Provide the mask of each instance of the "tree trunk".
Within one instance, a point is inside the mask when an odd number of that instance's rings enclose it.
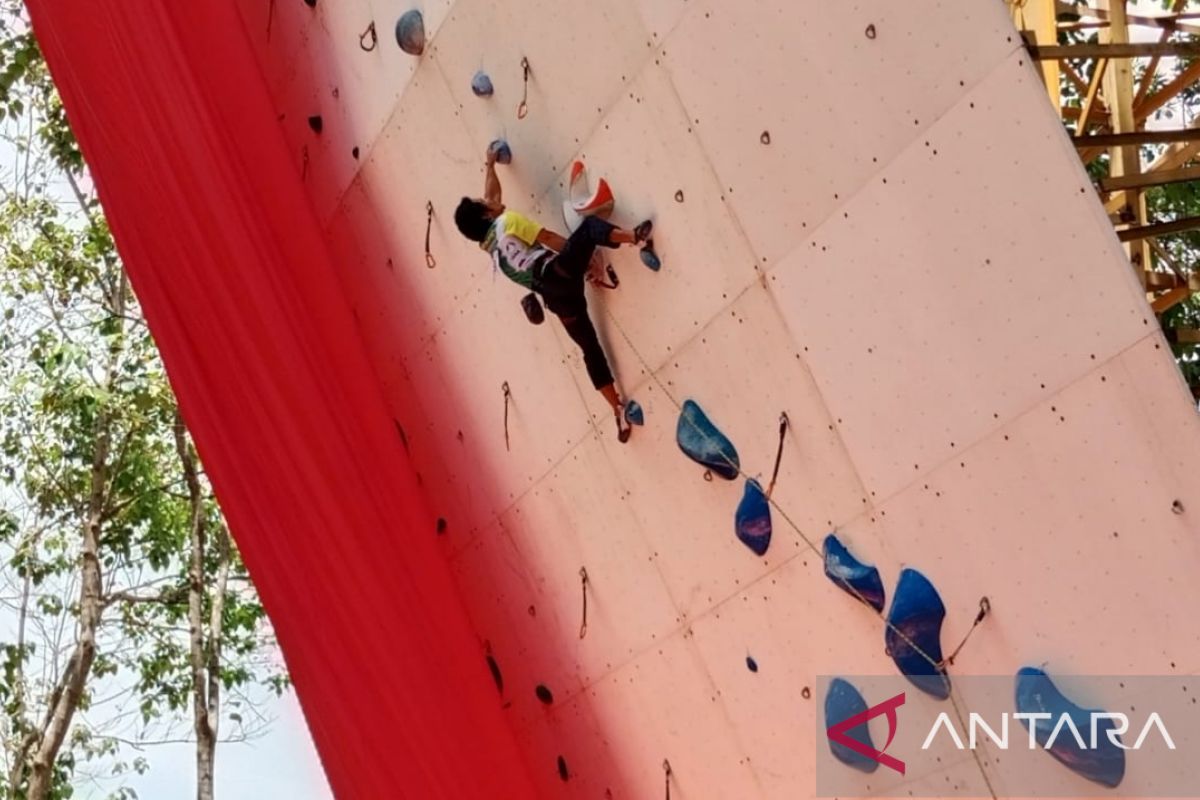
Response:
[[[84,692],[96,654],[97,634],[104,606],[102,601],[103,577],[99,554],[101,530],[107,495],[113,420],[110,410],[101,406],[94,423],[94,450],[92,456],[88,509],[83,529],[79,624],[79,638],[72,651],[64,671],[51,695],[43,721],[30,772],[27,800],[46,800],[53,785],[54,765]],[[115,316],[123,318],[128,290],[127,279],[119,265],[110,265],[110,303]],[[110,350],[103,383],[105,390],[114,384],[122,346],[116,343]]]

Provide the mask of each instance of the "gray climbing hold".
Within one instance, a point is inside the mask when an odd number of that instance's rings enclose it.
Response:
[[[396,23],[395,33],[398,44],[404,52],[418,57],[423,53],[426,40],[422,14],[419,10],[413,9],[403,14]]]
[[[677,424],[676,438],[678,446],[689,457],[714,473],[728,480],[736,478],[740,470],[740,462],[736,449],[730,440],[720,432],[696,403],[689,399],[684,402]]]
[[[506,141],[502,139],[497,139],[490,143],[489,148],[489,152],[495,154],[497,162],[501,164],[510,164],[512,160],[512,152],[510,147]]]
[[[491,97],[495,91],[491,79],[487,74],[480,70],[474,76],[471,83],[471,87],[474,94],[479,97]]]

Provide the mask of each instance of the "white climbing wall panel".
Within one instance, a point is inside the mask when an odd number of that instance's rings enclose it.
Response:
[[[881,573],[890,596],[902,566],[918,567],[935,583],[949,611],[942,641],[951,647],[967,630],[984,593],[994,607],[951,673],[1010,675],[1027,663],[1062,673],[1188,674],[1200,669],[1198,542],[1200,426],[1142,294],[999,0],[805,3],[792,0],[422,1],[429,44],[420,59],[400,52],[392,30],[407,0],[238,0],[276,102],[281,126],[343,272],[344,288],[428,498],[429,532],[444,518],[443,540],[481,643],[504,674],[503,703],[544,798],[659,798],[669,759],[674,799],[812,797],[814,788],[820,674],[892,674],[880,620],[829,583],[814,549],[831,529]],[[592,296],[592,313],[626,391],[645,407],[647,424],[622,446],[572,344],[555,323],[533,328],[520,313],[518,289],[492,274],[488,258],[456,234],[451,213],[460,196],[481,193],[484,146],[503,135],[516,157],[501,173],[506,201],[558,229],[568,165],[579,156],[615,187],[618,223],[654,216],[663,271],[653,274],[630,252],[614,256],[621,289]],[[695,399],[738,447],[746,474],[770,477],[781,411],[789,416],[770,551],[760,560],[733,537],[733,517],[743,482],[707,481],[673,442],[679,403]],[[948,773],[964,786],[981,786],[978,765],[948,758]],[[928,791],[936,776],[913,772],[880,792]],[[482,68],[497,87],[492,99],[474,98],[469,81]],[[528,117],[518,121],[523,56],[529,58]],[[589,576],[587,634],[581,639],[581,567]],[[425,267],[426,203],[435,268]],[[539,683],[554,692],[550,707],[534,697]]]

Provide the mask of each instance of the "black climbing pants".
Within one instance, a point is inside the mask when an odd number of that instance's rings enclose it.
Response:
[[[597,217],[586,217],[577,229],[567,239],[562,251],[543,265],[535,288],[542,295],[549,310],[558,316],[569,336],[581,348],[586,368],[590,379],[596,389],[612,384],[614,379],[606,357],[588,313],[585,291],[585,277],[597,245],[615,249],[618,245],[611,242],[611,233],[615,226]]]

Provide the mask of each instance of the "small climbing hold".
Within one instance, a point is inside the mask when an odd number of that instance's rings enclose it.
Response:
[[[771,142],[771,137],[769,131],[764,130],[760,136],[760,142],[764,145],[769,145]]]
[[[315,133],[320,134],[323,128],[323,121],[321,115],[313,115],[308,117],[307,121],[309,126]]]
[[[772,529],[770,506],[760,484],[755,479],[748,479],[744,489],[744,493],[735,513],[735,533],[738,539],[759,557],[766,555],[771,539]]]
[[[834,678],[829,685],[824,705],[825,729],[830,729],[868,711],[868,705],[857,688],[842,678]],[[850,767],[865,773],[872,773],[879,767],[879,762],[837,739],[853,741],[869,751],[875,751],[867,722],[863,722],[839,733],[836,738],[832,729],[828,737],[832,754],[837,760]]]
[[[684,402],[678,421],[676,433],[677,444],[684,453],[702,466],[728,480],[736,478],[740,470],[740,460],[732,442],[720,432],[696,403],[689,399]]]
[[[1015,684],[1015,703],[1022,725],[1029,731],[1032,714],[1032,737],[1057,760],[1069,769],[1090,780],[1111,788],[1121,784],[1125,771],[1124,745],[1120,744],[1115,722],[1105,716],[1103,711],[1081,708],[1063,695],[1044,671],[1033,667],[1023,667],[1017,672]],[[1069,729],[1060,731],[1048,748],[1047,744],[1060,725],[1066,727],[1064,716],[1090,742],[1092,746],[1081,748]]]
[[[842,543],[835,534],[831,533],[825,538],[823,548],[825,574],[838,586],[852,596],[861,600],[879,612],[883,610],[885,603],[885,592],[879,572],[874,566],[869,566],[857,560]]]
[[[627,401],[625,408],[625,418],[632,424],[642,426],[645,421],[643,409],[636,400],[631,399]]]
[[[865,30],[865,34],[868,39],[875,40],[877,33],[874,24],[869,24]]]
[[[491,97],[494,93],[494,87],[490,78],[487,74],[481,70],[476,72],[471,81],[471,88],[474,94],[479,97]]]
[[[757,673],[758,669],[757,661],[750,656],[746,656],[746,663],[749,670],[754,673]]]
[[[447,528],[447,522],[445,518],[439,517],[436,522],[436,533],[440,535],[444,534]]]
[[[945,614],[945,607],[936,589],[924,575],[915,569],[907,568],[901,572],[889,612],[885,632],[886,651],[900,670],[916,687],[938,699],[947,699],[950,693],[950,680],[942,666],[941,629]]]
[[[360,155],[360,150],[358,146],[352,147],[352,157],[356,160],[358,160]]]
[[[413,9],[406,12],[398,19],[395,29],[395,35],[399,46],[404,52],[414,56],[419,56],[423,53],[426,41],[423,17],[419,10]]]
[[[489,143],[488,152],[495,155],[496,161],[501,164],[510,164],[512,160],[512,152],[510,147],[506,141],[502,139],[497,139]]]
[[[640,249],[640,258],[643,264],[653,271],[658,271],[661,267],[661,261],[652,247],[648,244]]]
[[[684,203],[684,194],[682,190],[678,190],[675,192],[674,199],[679,203]]]
[[[1180,515],[1184,513],[1184,506],[1180,500],[1177,499],[1172,502],[1172,512],[1175,514]]]
[[[549,705],[553,703],[553,696],[550,690],[545,685],[539,684],[535,689],[535,694],[540,702],[544,704]]]
[[[565,758],[560,754],[557,758],[557,768],[560,779],[564,781],[568,781],[570,776]]]
[[[304,0],[305,4],[312,8],[316,6],[317,0]]]
[[[802,687],[801,694],[802,698],[807,699],[811,699],[811,690],[808,686]]]

